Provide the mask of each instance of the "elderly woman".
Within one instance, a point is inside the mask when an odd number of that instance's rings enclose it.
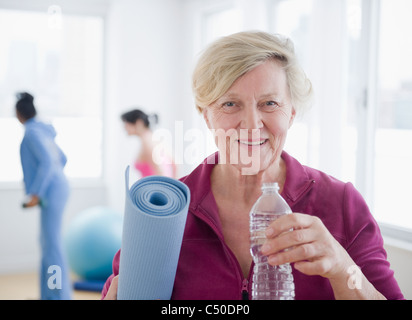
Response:
[[[261,32],[243,32],[216,40],[201,56],[193,74],[193,87],[197,107],[215,136],[219,151],[209,157],[189,175],[181,179],[189,186],[192,196],[176,276],[172,299],[236,299],[249,298],[251,294],[252,260],[249,250],[249,212],[261,193],[261,185],[265,182],[278,182],[281,193],[294,213],[280,218],[272,223],[266,231],[267,240],[262,249],[271,265],[292,263],[296,299],[403,299],[402,294],[389,266],[378,226],[361,196],[350,183],[343,183],[319,171],[304,166],[282,150],[286,137],[297,113],[302,112],[310,100],[312,92],[311,84],[297,62],[291,40]],[[103,291],[103,298],[116,298],[119,252],[113,261],[114,273],[108,280]]]

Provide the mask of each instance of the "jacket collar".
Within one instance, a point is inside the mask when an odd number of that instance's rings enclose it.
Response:
[[[288,203],[291,206],[298,202],[313,186],[316,181],[310,178],[305,167],[300,164],[297,160],[284,151],[283,151],[281,156],[286,165],[286,179],[282,193],[282,195]],[[211,189],[210,177],[212,169],[218,162],[218,151],[208,157],[188,176],[182,178],[182,181],[189,185],[192,190],[196,190],[196,192],[192,192],[193,196],[191,203],[192,209],[202,203],[205,199],[209,200]]]
[[[218,152],[217,152],[207,157],[198,167],[194,169],[192,173],[187,176],[182,178],[181,181],[188,185],[191,190],[191,199],[190,208],[195,209],[208,196],[209,190],[211,194],[211,185],[210,178],[213,168],[218,162]]]
[[[311,179],[308,174],[305,167],[300,164],[297,160],[284,151],[283,150],[281,157],[285,161],[286,167],[286,179],[282,193],[282,195],[291,207],[294,204],[312,188],[316,180]]]

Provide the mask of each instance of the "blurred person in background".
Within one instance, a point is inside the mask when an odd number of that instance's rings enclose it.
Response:
[[[152,136],[153,135],[152,128],[153,125],[157,124],[158,120],[157,114],[149,115],[139,109],[134,109],[122,114],[121,117],[126,131],[129,136],[137,136],[141,142],[141,148],[137,157],[134,163],[134,168],[139,171],[142,177],[153,175],[161,175],[176,178],[176,167],[172,158],[172,157],[164,152],[160,155],[160,159],[154,159],[154,150],[156,146]],[[160,149],[164,151],[164,147]]]
[[[36,118],[37,113],[33,103],[34,97],[27,92],[17,93],[16,113],[17,119],[24,125],[25,131],[20,150],[21,161],[23,172],[25,189],[28,199],[22,206],[26,208],[40,206],[41,212],[40,234],[41,254],[40,285],[41,299],[46,300],[71,299],[71,287],[69,279],[69,272],[62,249],[61,228],[63,214],[69,195],[69,186],[68,181],[64,174],[63,169],[67,161],[66,156],[55,142],[56,130],[51,126],[40,121]]]

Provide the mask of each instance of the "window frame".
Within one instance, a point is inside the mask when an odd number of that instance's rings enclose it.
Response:
[[[361,120],[366,130],[365,134],[358,135],[361,137],[358,153],[365,149],[364,158],[359,159],[357,171],[357,181],[366,181],[362,187],[367,202],[372,204],[371,210],[373,215],[374,209],[375,175],[375,138],[377,129],[378,117],[378,99],[379,91],[378,84],[379,42],[380,32],[381,0],[362,0],[362,19],[363,23],[362,28],[362,39],[366,39],[369,41],[361,41],[365,43],[365,54],[363,56],[363,61],[367,67],[364,71],[366,75],[363,102],[361,109],[362,116]],[[393,224],[382,222],[376,217],[377,222],[380,226],[381,232],[384,237],[401,241],[411,245],[412,243],[412,229]],[[362,130],[362,125],[358,125],[358,130]]]

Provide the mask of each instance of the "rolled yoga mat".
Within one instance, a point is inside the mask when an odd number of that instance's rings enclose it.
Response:
[[[149,176],[136,181],[129,190],[129,166],[126,170],[126,197],[119,271],[119,277],[117,299],[122,300],[166,300],[171,298],[183,235],[190,199],[190,190],[184,183],[171,178],[160,176]]]

